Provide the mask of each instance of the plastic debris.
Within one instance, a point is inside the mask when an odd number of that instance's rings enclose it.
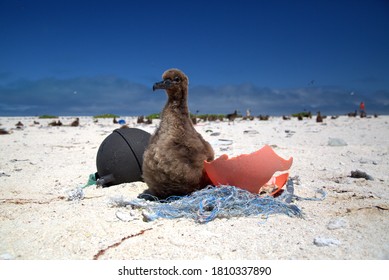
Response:
[[[68,197],[67,200],[70,201],[74,201],[81,200],[85,197],[83,189],[92,185],[94,185],[96,184],[96,180],[95,173],[94,175],[93,173],[89,175],[88,182],[83,186],[78,187],[67,192]]]
[[[337,138],[329,138],[328,142],[328,146],[347,146],[347,144],[343,139]]]
[[[83,187],[79,187],[72,190],[68,191],[68,201],[73,201],[82,200],[84,197]]]
[[[263,187],[268,184],[277,186],[275,191],[272,192],[272,196],[283,187],[286,182],[288,177],[288,172],[277,176],[273,175],[278,171],[287,171],[291,167],[293,160],[292,156],[287,160],[277,155],[273,149],[270,146],[266,145],[264,147],[250,154],[244,154],[230,158],[225,154],[210,162],[204,161],[204,168],[207,174],[214,185],[232,185],[249,191],[256,194],[261,193]]]

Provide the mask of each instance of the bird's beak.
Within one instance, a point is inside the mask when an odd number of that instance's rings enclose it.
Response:
[[[166,89],[170,88],[171,84],[170,80],[166,79],[168,80],[164,80],[160,82],[155,83],[153,86],[153,91],[157,90],[158,89]]]

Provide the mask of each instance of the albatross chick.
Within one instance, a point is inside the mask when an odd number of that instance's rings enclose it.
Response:
[[[154,84],[153,90],[162,89],[166,91],[168,99],[166,104],[162,112],[160,125],[150,139],[149,145],[144,153],[143,168],[143,178],[149,188],[139,197],[146,198],[151,198],[149,195],[162,199],[175,195],[176,196],[186,195],[203,188],[210,184],[209,179],[205,172],[203,165],[204,160],[210,161],[214,159],[214,153],[211,146],[195,129],[191,121],[187,102],[188,100],[188,77],[178,69],[170,69],[163,73],[163,81]]]

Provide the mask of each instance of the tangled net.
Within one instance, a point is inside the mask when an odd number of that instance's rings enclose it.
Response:
[[[285,214],[292,217],[303,217],[302,211],[295,205],[290,204],[291,198],[302,198],[293,195],[293,182],[289,180],[286,189],[282,195],[276,198],[267,196],[261,197],[242,189],[232,186],[223,186],[217,187],[209,186],[206,188],[195,192],[190,195],[181,197],[171,197],[162,201],[147,201],[143,199],[135,199],[130,201],[126,201],[121,198],[113,198],[110,203],[115,206],[130,206],[133,208],[139,208],[144,210],[143,215],[147,221],[152,221],[159,218],[165,218],[169,219],[180,218],[190,218],[200,223],[206,223],[217,218],[225,218],[246,216],[261,215],[266,218],[272,214]],[[323,199],[314,199],[318,201]]]

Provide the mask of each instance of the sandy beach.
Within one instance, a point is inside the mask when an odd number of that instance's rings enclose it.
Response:
[[[89,187],[84,189],[85,198],[79,201],[67,201],[67,195],[69,191],[87,183],[89,175],[96,172],[96,154],[101,143],[115,129],[121,127],[110,119],[100,119],[96,124],[91,117],[80,117],[80,126],[47,126],[53,119],[39,119],[35,117],[0,117],[0,127],[13,133],[0,136],[0,259],[25,260],[50,260],[133,259],[200,260],[269,259],[273,260],[306,259],[314,260],[331,259],[337,260],[350,259],[389,259],[389,116],[366,118],[341,116],[336,119],[326,118],[323,123],[316,123],[315,118],[299,121],[295,118],[284,120],[280,117],[272,117],[267,121],[237,119],[233,122],[201,122],[195,127],[213,147],[217,157],[223,154],[233,156],[253,152],[269,144],[280,157],[295,159],[289,174],[296,179],[295,194],[302,197],[315,197],[318,189],[328,194],[323,201],[293,201],[304,212],[304,218],[295,218],[284,215],[272,215],[265,220],[258,216],[224,218],[201,224],[189,219],[159,219],[146,223],[139,214],[128,220],[122,217],[130,217],[134,210],[110,205],[110,198],[121,196],[127,199],[133,199],[148,187],[142,182],[127,183],[105,188]],[[158,124],[137,124],[135,117],[122,117],[130,127],[136,127],[152,133]],[[357,170],[365,172],[374,180],[350,177],[351,172]],[[75,117],[59,117],[63,124],[70,124]],[[20,121],[25,125],[17,130],[15,124]],[[339,141],[341,145],[333,145],[335,139]]]

